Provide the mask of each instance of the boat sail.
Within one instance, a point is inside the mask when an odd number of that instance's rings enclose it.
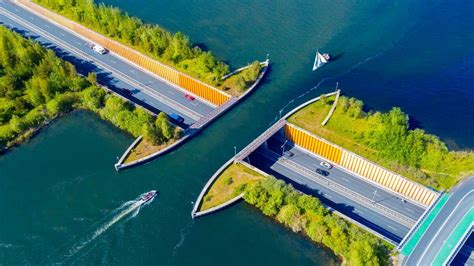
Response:
[[[326,64],[330,58],[330,57],[327,53],[323,54],[319,53],[319,49],[316,53],[315,60],[313,65],[313,69],[312,70],[314,71]]]

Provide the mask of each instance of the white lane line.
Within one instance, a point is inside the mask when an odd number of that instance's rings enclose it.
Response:
[[[151,80],[147,81],[151,84],[155,82]]]
[[[64,37],[65,37],[65,34],[61,32],[59,32],[60,35]]]
[[[387,225],[388,227],[395,231],[397,231],[399,230],[389,225]]]
[[[195,106],[199,105],[195,102],[190,103],[194,106]]]
[[[333,197],[333,196],[326,194],[324,194],[324,197],[332,199]]]
[[[357,210],[356,213],[363,215],[365,213],[363,211],[359,210]]]
[[[192,118],[192,119],[199,120],[202,116],[202,115],[171,99],[155,91],[148,87],[143,85],[132,79],[122,72],[108,65],[98,61],[95,63],[111,72],[127,83],[133,86],[137,85],[145,91],[149,93],[145,93],[166,105]],[[28,22],[13,14],[5,9],[0,7],[1,13],[27,28],[32,29],[45,37],[54,41],[61,46],[67,49],[71,52],[81,57],[85,57],[91,59],[91,57],[70,44],[69,44],[49,33],[43,30],[35,25]]]
[[[406,210],[412,213],[413,213],[415,212],[411,209],[407,208]]]
[[[347,178],[343,177],[341,177],[341,179],[347,182],[349,182],[349,180]]]
[[[456,211],[459,206],[469,194],[471,194],[474,190],[471,190],[471,191],[465,194],[458,202],[455,207],[456,208],[451,209],[451,211],[448,217],[446,218],[445,219],[443,224],[439,227],[438,228],[435,235],[431,238],[431,240],[426,247],[424,251],[421,255],[421,256],[417,258],[416,263],[418,264],[424,257],[430,248],[433,243],[433,242],[438,236],[439,235],[446,224],[450,220],[452,216]],[[427,230],[430,229],[430,228],[433,223],[431,223]],[[443,207],[446,206],[447,202],[446,203]],[[449,197],[448,200],[449,202]]]
[[[32,20],[34,20],[34,17],[30,16],[28,17]]]
[[[50,26],[46,24],[44,24],[45,27],[50,28]]]
[[[118,63],[116,61],[111,59],[110,61],[114,64]]]
[[[169,94],[174,95],[176,94],[174,92],[170,90],[169,93]]]

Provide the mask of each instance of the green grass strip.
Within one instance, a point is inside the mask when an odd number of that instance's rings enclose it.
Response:
[[[436,217],[440,211],[447,201],[448,199],[448,195],[447,193],[442,196],[442,197],[436,205],[422,222],[418,228],[413,234],[403,248],[401,252],[404,256],[409,256],[412,252],[425,232]]]
[[[463,218],[457,225],[452,234],[448,238],[444,244],[433,262],[433,265],[443,265],[446,260],[458,242],[459,242],[466,232],[466,231],[470,229],[472,224],[474,220],[474,208],[471,209]]]

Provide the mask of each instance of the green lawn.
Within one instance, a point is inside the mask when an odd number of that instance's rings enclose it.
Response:
[[[203,202],[200,207],[199,211],[203,211],[219,205],[228,201],[240,194],[244,189],[247,184],[255,182],[264,178],[264,176],[242,164],[236,164],[234,163],[225,169],[217,179],[203,198]]]
[[[379,164],[393,171],[425,185],[438,189],[449,189],[464,177],[474,174],[474,151],[449,151],[445,143],[435,136],[427,133],[420,129],[411,129],[409,125],[409,117],[398,108],[394,108],[389,112],[384,113],[364,110],[362,102],[353,98],[340,97],[335,110],[325,127],[320,124],[328,113],[334,100],[333,96],[321,101],[317,101],[307,106],[290,117],[288,121],[346,149],[351,151]]]

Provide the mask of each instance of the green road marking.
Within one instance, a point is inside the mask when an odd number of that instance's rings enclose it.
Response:
[[[409,256],[412,252],[425,232],[428,228],[429,226],[438,214],[447,201],[449,197],[447,193],[442,196],[442,197],[437,204],[426,217],[422,222],[418,228],[413,234],[405,245],[401,251],[401,253],[405,256]]]
[[[474,220],[474,208],[471,208],[471,210],[465,214],[465,215],[462,219],[457,225],[440,250],[437,255],[433,262],[433,265],[440,265],[444,264],[450,254],[466,232],[466,231],[470,229]]]

